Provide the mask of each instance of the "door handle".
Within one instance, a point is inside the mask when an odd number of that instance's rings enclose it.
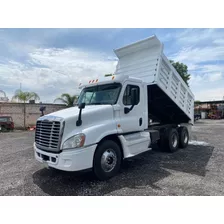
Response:
[[[143,125],[142,124],[142,118],[139,118],[139,126]]]

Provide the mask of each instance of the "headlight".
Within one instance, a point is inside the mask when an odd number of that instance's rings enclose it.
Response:
[[[67,149],[78,148],[83,146],[85,141],[85,135],[81,133],[81,134],[76,135],[66,140],[63,144],[62,149]]]

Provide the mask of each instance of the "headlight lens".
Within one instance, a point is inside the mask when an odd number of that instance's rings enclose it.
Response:
[[[83,146],[85,141],[85,135],[81,133],[81,134],[76,135],[70,138],[64,142],[62,147],[63,149],[67,149],[78,148]]]

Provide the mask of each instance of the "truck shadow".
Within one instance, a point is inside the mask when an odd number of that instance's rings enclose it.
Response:
[[[214,147],[210,146],[196,146],[190,145],[187,149],[180,150],[174,154],[164,153],[155,148],[153,151],[142,154],[129,161],[125,161],[120,173],[113,178],[107,181],[101,181],[95,180],[91,172],[83,174],[77,173],[69,173],[61,171],[53,171],[46,169],[39,170],[33,174],[33,182],[43,190],[46,194],[53,195],[90,195],[95,196],[100,195],[104,195],[112,193],[115,195],[117,190],[125,191],[128,187],[130,189],[143,188],[148,186],[157,191],[162,190],[157,182],[171,175],[172,170],[175,171],[183,172],[200,176],[205,176],[207,163],[212,155]]]

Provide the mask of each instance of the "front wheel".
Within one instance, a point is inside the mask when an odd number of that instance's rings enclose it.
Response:
[[[115,142],[111,140],[107,140],[101,143],[100,143],[96,150],[94,157],[93,165],[93,169],[94,173],[99,180],[106,180],[116,175],[120,169],[122,156],[121,155],[121,150],[118,144]]]

